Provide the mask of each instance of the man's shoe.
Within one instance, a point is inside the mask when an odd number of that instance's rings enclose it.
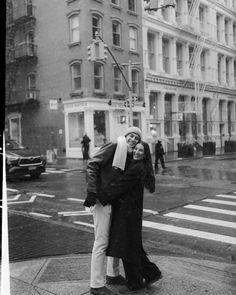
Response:
[[[90,288],[90,294],[93,295],[113,295],[116,294],[107,288],[108,287],[103,286],[105,287],[95,288]]]
[[[123,276],[119,275],[114,277],[110,276],[107,275],[106,278],[106,283],[109,285],[126,285],[127,281],[126,280]]]
[[[145,291],[147,290],[145,285],[143,285],[143,286],[137,289],[131,289],[126,286],[121,286],[123,287],[119,288],[119,294],[138,294],[140,292]]]
[[[147,286],[145,287],[150,287],[150,285],[151,285],[160,280],[160,278],[161,280],[163,276],[162,275],[161,273],[159,276],[157,276],[151,280],[146,280],[145,285]]]

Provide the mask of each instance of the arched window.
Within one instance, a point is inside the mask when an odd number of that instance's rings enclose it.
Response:
[[[92,16],[92,38],[95,39],[96,39],[95,33],[98,32],[98,33],[101,37],[102,33],[102,19],[101,15],[100,15],[97,13],[93,13]]]
[[[136,27],[131,26],[129,29],[129,33],[130,45],[130,50],[133,51],[137,52],[138,44],[138,31]]]
[[[138,97],[139,93],[139,71],[136,69],[132,69],[132,90],[133,94],[137,95]]]
[[[116,47],[121,47],[121,25],[118,21],[114,20],[112,22],[112,31],[113,41],[113,45],[118,46]]]

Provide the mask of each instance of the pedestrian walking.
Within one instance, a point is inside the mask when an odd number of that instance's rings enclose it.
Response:
[[[90,141],[91,141],[89,137],[88,138],[86,131],[83,137],[81,142],[82,146],[83,161],[84,160],[88,160],[89,158],[89,153]]]
[[[123,174],[110,183],[105,192],[102,192],[104,199],[104,204],[107,195],[107,202],[112,201],[112,219],[109,240],[109,245],[106,254],[109,256],[122,258],[126,279],[126,286],[120,289],[119,293],[124,293],[129,292],[129,294],[144,289],[151,284],[157,281],[162,277],[160,269],[153,263],[148,258],[143,248],[142,239],[142,223],[144,186],[152,193],[155,191],[155,178],[152,163],[150,150],[147,143],[141,142],[136,145],[133,152],[133,159]]]
[[[105,266],[106,250],[108,245],[111,220],[111,214],[112,210],[111,205],[105,198],[107,204],[103,206],[104,202],[103,196],[101,193],[108,185],[112,181],[124,172],[132,159],[132,152],[137,143],[141,140],[141,130],[136,127],[129,127],[123,136],[118,137],[116,143],[107,143],[88,161],[87,168],[87,173],[86,177],[87,181],[87,197],[84,203],[84,206],[89,207],[93,207],[92,209],[94,221],[94,230],[95,238],[92,252],[91,263],[90,294],[99,295],[109,295],[115,294],[106,287],[104,278],[105,274]],[[126,279],[119,274],[119,259],[110,257],[107,260],[106,280],[111,284],[126,284]]]
[[[158,169],[158,161],[160,160],[161,165],[163,169],[167,167],[165,167],[164,157],[163,157],[165,154],[164,149],[160,140],[158,140],[155,146],[155,170]]]

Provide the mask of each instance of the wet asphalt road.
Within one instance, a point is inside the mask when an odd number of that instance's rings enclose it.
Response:
[[[48,174],[43,174],[39,180],[33,180],[26,178],[7,182],[9,214],[9,243],[11,260],[17,260],[47,256],[91,252],[93,237],[93,229],[87,225],[92,224],[92,216],[87,214],[73,215],[73,211],[84,211],[81,200],[85,199],[85,174],[81,171],[70,171],[52,170],[48,169]],[[156,176],[156,191],[153,195],[145,192],[144,209],[156,211],[160,214],[152,214],[148,211],[144,212],[144,220],[153,222],[188,227],[221,235],[225,234],[235,237],[235,230],[222,227],[210,229],[208,225],[196,225],[190,221],[186,226],[181,220],[166,217],[165,214],[176,212],[182,213],[185,209],[183,207],[190,204],[198,204],[206,198],[212,198],[219,194],[231,194],[236,191],[236,155],[231,155],[195,160],[186,160],[167,163],[167,170],[158,169]],[[235,261],[235,246],[227,243],[209,241],[205,239],[187,237],[170,232],[144,227],[143,232],[144,245],[150,254],[169,254],[193,257],[204,257],[216,259],[223,259],[231,262]],[[235,216],[226,216],[227,222],[236,222]],[[216,208],[228,209],[228,206],[215,204]],[[219,218],[225,219],[225,214]],[[214,219],[219,216],[214,215]]]

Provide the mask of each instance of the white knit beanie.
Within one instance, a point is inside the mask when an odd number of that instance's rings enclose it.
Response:
[[[137,134],[140,138],[141,141],[142,135],[141,131],[138,127],[132,126],[134,127],[129,127],[125,133],[124,136],[126,136],[131,133],[133,133]]]

